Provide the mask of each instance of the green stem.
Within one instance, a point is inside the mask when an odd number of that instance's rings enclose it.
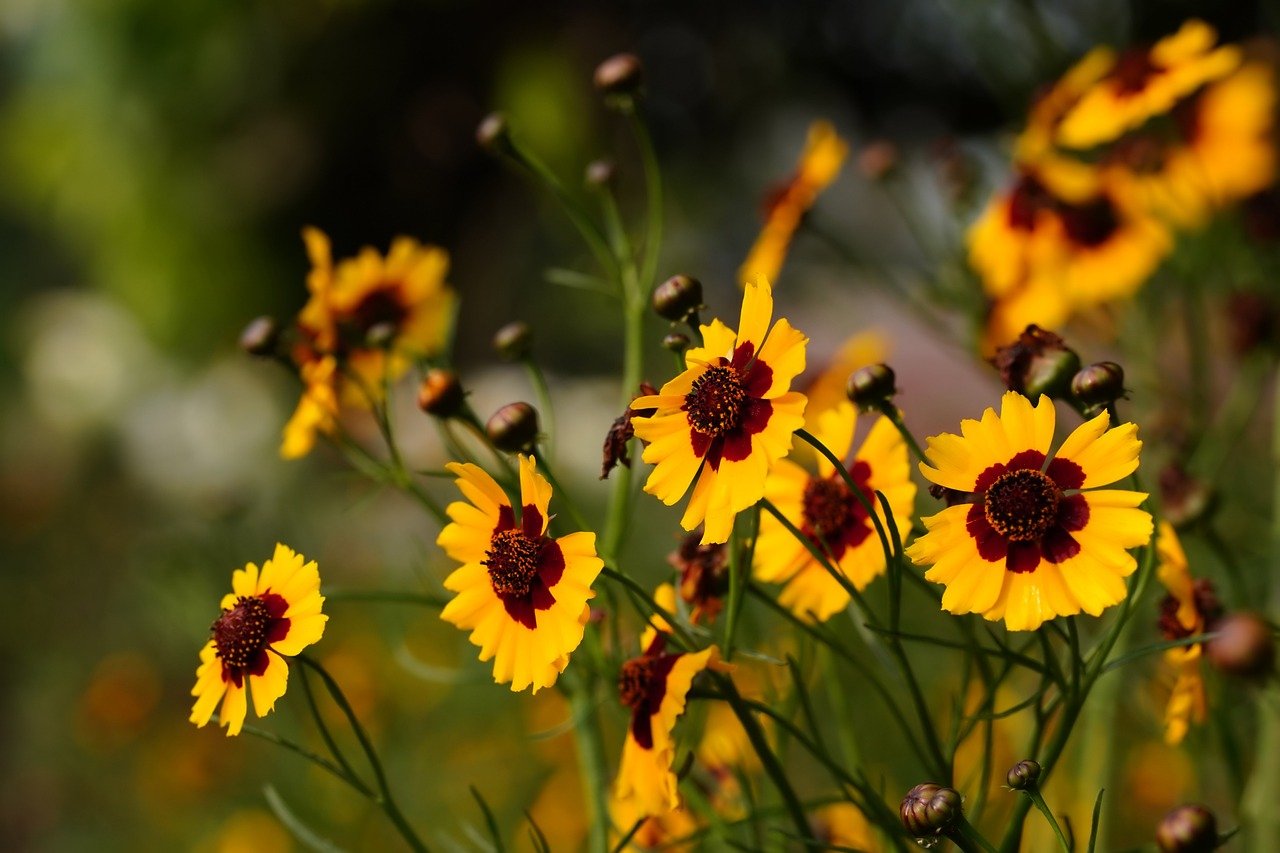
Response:
[[[1072,853],[1072,847],[1068,842],[1056,818],[1048,806],[1038,788],[1033,785],[1024,792],[1049,823],[1055,834],[1064,853]]]
[[[794,435],[809,444],[830,462],[840,474],[849,490],[859,502],[873,524],[881,543],[887,565],[896,558],[884,525],[877,510],[864,492],[853,479],[842,460],[840,459],[818,439],[804,429],[798,429]]]
[[[632,107],[626,111],[640,151],[646,186],[648,222],[645,243],[645,252],[640,280],[647,286],[652,286],[656,272],[659,254],[661,247],[664,217],[663,204],[663,190],[660,167],[647,124],[636,108]]]
[[[535,447],[533,455],[539,467],[554,491],[559,497],[559,505],[566,508],[574,523],[579,530],[588,531],[593,530],[567,492],[555,475],[554,470],[547,460],[545,452]]]
[[[276,734],[246,724],[240,729],[244,733],[249,734],[271,743],[281,746],[307,760],[329,773],[358,792],[363,796],[373,799],[373,793],[356,778],[343,770],[332,762],[298,744]]]
[[[901,410],[886,400],[881,403],[878,409],[896,428],[917,460],[928,463],[927,457],[912,433],[908,429],[905,424]]]
[[[534,388],[542,423],[541,431],[545,435],[549,453],[554,449],[553,439],[556,433],[555,426],[555,416],[549,387],[544,374],[535,361],[527,356],[522,360]]]
[[[589,807],[590,822],[589,837],[589,849],[593,851],[608,851],[608,833],[610,821],[605,800],[605,793],[608,787],[605,756],[597,712],[597,704],[592,699],[589,682],[580,677],[573,680],[565,691],[575,720],[574,733],[580,767],[583,773],[583,791]]]
[[[337,745],[318,707],[313,694],[305,666],[299,668],[300,681],[307,704],[321,737],[330,753],[351,780],[358,780],[357,775]],[[360,782],[360,788],[364,789],[366,796],[371,792]]]

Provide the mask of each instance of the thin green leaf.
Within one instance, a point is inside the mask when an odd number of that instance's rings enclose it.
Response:
[[[1200,634],[1164,642],[1153,644],[1134,650],[1111,661],[1102,670],[1103,674],[1144,656],[1173,648],[1204,643],[1216,638],[1218,634],[1214,632]]]
[[[482,812],[495,849],[500,853],[504,850],[500,832],[494,815],[488,804],[475,786],[469,786],[470,792],[478,804]]]
[[[267,784],[263,789],[263,794],[269,807],[273,813],[300,844],[318,853],[345,853],[342,848],[324,838],[315,832],[290,809],[273,786]]]
[[[1090,836],[1087,848],[1087,853],[1094,853],[1097,840],[1103,797],[1106,788],[1099,790],[1092,812]]]

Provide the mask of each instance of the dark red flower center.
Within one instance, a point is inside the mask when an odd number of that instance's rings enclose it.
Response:
[[[805,527],[821,539],[828,540],[836,538],[848,527],[862,517],[861,506],[843,481],[827,478],[810,480],[803,493],[803,507]]]
[[[480,562],[487,568],[494,591],[501,596],[523,597],[529,593],[532,582],[539,569],[540,542],[529,536],[519,529],[513,528],[494,532],[490,546],[486,553],[486,559]]]
[[[715,366],[707,369],[693,383],[691,390],[685,397],[685,408],[690,423],[694,430],[709,436],[720,436],[740,427],[743,423],[748,396],[737,370],[731,366]]]
[[[1150,50],[1146,49],[1134,49],[1124,53],[1117,62],[1111,74],[1119,92],[1126,95],[1132,95],[1142,91],[1151,77],[1161,70],[1151,62]]]
[[[263,598],[240,596],[233,607],[223,611],[221,616],[212,623],[211,627],[217,655],[227,667],[245,669],[255,662],[267,643],[272,616],[267,603]]]
[[[1059,213],[1068,236],[1076,245],[1092,248],[1102,245],[1115,233],[1120,224],[1115,206],[1107,196],[1101,196],[1091,201],[1081,204],[1060,204]]]
[[[385,325],[398,330],[408,312],[396,294],[398,285],[394,283],[385,283],[380,285],[361,300],[352,311],[352,322],[363,334],[377,326]]]
[[[645,702],[651,691],[651,687],[655,679],[660,658],[653,656],[644,655],[627,661],[622,666],[618,680],[619,693],[623,705],[634,710],[639,709]]]
[[[1040,471],[1031,469],[1016,469],[1002,474],[987,488],[984,498],[984,513],[989,524],[999,534],[1010,541],[1019,542],[1038,541],[1056,523],[1062,492],[1050,477]]]
[[[1194,607],[1206,630],[1213,630],[1213,626],[1222,617],[1223,609],[1211,580],[1201,578],[1194,581],[1192,591]],[[1180,602],[1171,594],[1166,594],[1159,603],[1160,614],[1157,626],[1165,640],[1176,640],[1191,636],[1195,629],[1185,626],[1178,617]]]

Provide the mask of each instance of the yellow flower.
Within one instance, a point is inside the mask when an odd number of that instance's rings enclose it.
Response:
[[[767,479],[765,496],[860,591],[886,570],[883,547],[864,507],[826,457],[819,457],[816,476],[789,460],[780,461]],[[849,594],[812,555],[809,549],[772,516],[762,516],[754,563],[755,576],[762,581],[786,584],[778,600],[801,618],[824,621],[848,606]],[[916,487],[911,480],[907,449],[899,432],[887,418],[878,417],[856,454],[846,464],[849,473],[884,524],[884,511],[877,505],[876,490],[885,493],[899,531],[909,531]],[[821,416],[815,436],[841,460],[850,457],[858,412],[848,401]]]
[[[315,561],[305,562],[303,556],[278,543],[272,558],[264,562],[261,571],[252,562],[232,574],[232,592],[222,599],[220,616],[211,627],[212,637],[201,650],[193,694],[196,698],[189,720],[200,727],[208,723],[221,700],[219,720],[230,736],[239,734],[244,722],[250,692],[257,717],[264,717],[287,688],[288,667],[284,658],[294,656],[321,638],[328,616],[321,613],[324,598],[320,594],[320,579]]]
[[[875,832],[861,811],[851,803],[837,803],[818,810],[814,816],[815,832],[816,838],[830,849],[858,850],[867,853],[876,853],[880,848]]]
[[[716,645],[695,653],[674,653],[666,651],[666,633],[650,627],[642,655],[624,662],[618,681],[621,702],[632,711],[617,778],[615,797],[635,809],[635,817],[663,815],[677,809],[680,804],[676,776],[672,769],[675,747],[672,735],[677,720],[683,712],[694,676],[705,669],[728,670],[721,662]]]
[[[456,501],[446,508],[451,521],[436,540],[451,558],[464,563],[443,582],[446,588],[458,594],[441,611],[441,618],[462,629],[471,629],[470,642],[480,647],[480,661],[494,660],[494,678],[497,683],[510,682],[513,692],[532,686],[533,692],[553,684],[568,663],[570,653],[581,643],[589,613],[588,601],[595,596],[591,586],[604,565],[596,554],[594,532],[577,532],[555,539],[547,535],[552,488],[539,473],[534,458],[520,455],[521,511],[518,519],[509,500],[497,483],[477,465],[453,462],[445,467],[458,477],[456,484],[468,501]]]
[[[1113,140],[1127,131],[1137,128],[1151,118],[1169,112],[1179,100],[1205,84],[1230,74],[1241,63],[1241,51],[1235,46],[1215,47],[1217,33],[1202,21],[1190,20],[1178,32],[1161,40],[1148,49],[1132,49],[1122,54],[1108,74],[1079,99],[1058,124],[1058,142],[1068,148],[1085,149]]]
[[[1015,143],[1015,161],[1022,163],[1039,162],[1052,152],[1054,136],[1062,119],[1096,83],[1114,67],[1116,59],[1114,51],[1106,47],[1096,47],[1084,56],[1043,94],[1038,97],[1029,110],[1027,125]]]
[[[889,354],[889,346],[883,336],[875,332],[859,332],[848,337],[821,370],[804,389],[808,402],[806,409],[806,429],[812,432],[816,427],[817,419],[827,411],[847,402],[846,384],[851,373],[861,368],[886,361]]]
[[[614,794],[610,799],[609,808],[614,830],[610,842],[610,850],[616,849],[616,844],[639,821],[644,821],[623,850],[628,852],[653,850],[672,851],[679,853],[696,849],[695,842],[674,843],[698,830],[699,823],[690,812],[683,808],[645,817],[641,812],[636,798],[621,800]]]
[[[1220,616],[1220,607],[1210,582],[1206,580],[1193,581],[1187,559],[1172,525],[1162,521],[1159,526],[1156,544],[1158,560],[1157,577],[1169,592],[1161,603],[1160,628],[1166,640],[1174,640],[1197,635],[1208,630],[1208,623]],[[1165,660],[1176,676],[1165,714],[1165,742],[1171,745],[1179,744],[1187,733],[1191,722],[1203,723],[1206,717],[1207,703],[1200,663],[1203,650],[1201,643],[1167,649]]]
[[[768,282],[762,279],[746,286],[737,334],[718,319],[701,327],[704,343],[685,352],[687,370],[664,385],[658,394],[639,397],[632,402],[632,409],[656,409],[654,416],[632,419],[636,436],[648,443],[643,454],[644,461],[655,465],[644,490],[672,506],[697,480],[681,523],[686,531],[704,523],[703,544],[723,543],[729,538],[736,513],[755,504],[762,497],[768,468],[790,450],[793,432],[803,425],[805,396],[788,390],[791,382],[804,369],[807,338],[783,318],[769,328],[774,306]]]
[[[747,258],[739,270],[739,281],[746,282],[761,276],[775,282],[785,260],[791,240],[803,216],[813,205],[819,193],[832,183],[838,175],[849,150],[848,144],[838,136],[833,126],[828,121],[817,121],[810,126],[806,145],[795,175],[771,197],[766,209],[766,222]]]
[[[1053,617],[1086,612],[1095,616],[1126,597],[1125,579],[1137,566],[1128,549],[1148,543],[1152,532],[1152,516],[1137,507],[1147,496],[1140,492],[1097,488],[1123,478],[1138,468],[1140,444],[1133,423],[1108,429],[1109,417],[1105,412],[1078,427],[1049,459],[1056,418],[1052,402],[1043,395],[1035,408],[1025,397],[1010,391],[1003,396],[1000,416],[988,407],[980,421],[963,420],[962,435],[945,434],[928,438],[927,455],[932,465],[919,466],[927,480],[970,496],[968,500],[922,520],[928,532],[910,545],[906,553],[918,565],[932,565],[924,577],[946,587],[941,606],[952,614],[981,613],[987,620],[1004,620],[1009,631],[1032,630]]]
[[[286,458],[297,458],[311,451],[317,433],[332,433],[340,406],[365,407],[381,398],[383,383],[394,381],[405,373],[413,360],[437,354],[447,346],[454,319],[456,295],[444,282],[449,260],[445,251],[402,236],[396,239],[386,257],[368,246],[355,257],[333,264],[329,240],[320,230],[308,227],[302,233],[312,265],[307,282],[310,297],[296,318],[300,339],[292,352],[304,383],[303,398],[286,428],[281,453]]]

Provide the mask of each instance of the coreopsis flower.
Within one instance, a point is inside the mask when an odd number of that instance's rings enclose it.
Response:
[[[595,533],[583,531],[556,538],[547,535],[552,487],[537,471],[533,457],[519,455],[521,498],[519,517],[501,487],[482,469],[471,463],[450,463],[445,467],[457,476],[456,484],[467,500],[452,502],[446,509],[451,521],[440,533],[436,543],[463,565],[448,576],[443,585],[456,594],[443,609],[440,618],[470,632],[470,642],[480,647],[480,661],[494,660],[494,678],[497,683],[510,683],[513,692],[532,687],[533,692],[553,684],[582,640],[589,615],[588,601],[595,596],[591,586],[604,565],[595,552]]]
[[[211,638],[202,649],[192,694],[196,697],[189,719],[199,727],[206,725],[221,702],[219,721],[228,736],[238,735],[246,717],[250,693],[257,717],[264,717],[286,691],[288,674],[287,657],[295,656],[322,637],[328,617],[321,612],[324,599],[320,594],[320,580],[317,565],[282,544],[277,544],[272,557],[264,562],[261,570],[252,562],[232,574],[232,591],[221,600],[221,615],[211,624]]]
[[[865,508],[827,458],[819,456],[816,475],[787,460],[780,461],[769,476],[764,496],[860,591],[886,568],[884,549]],[[856,453],[851,454],[858,413],[848,401],[820,417],[815,436],[840,459],[847,459],[846,470],[884,525],[884,513],[874,492],[884,492],[899,531],[909,531],[916,487],[911,480],[907,448],[897,428],[886,418],[879,416]],[[771,514],[762,515],[753,571],[759,580],[785,584],[778,600],[801,618],[824,621],[848,605],[850,594],[788,529]]]
[[[668,652],[666,646],[669,628],[661,618],[654,618],[642,639],[643,654],[624,662],[619,676],[618,687],[621,703],[632,711],[615,788],[615,797],[635,810],[635,817],[662,815],[678,808],[680,803],[676,777],[672,769],[675,751],[673,732],[677,720],[685,709],[687,696],[695,676],[707,668],[728,671],[728,666],[720,662],[719,649],[714,645],[696,653]],[[675,593],[669,589],[665,596],[673,598]]]
[[[1129,475],[1138,467],[1141,444],[1134,423],[1110,428],[1106,411],[1076,428],[1051,458],[1049,452],[1055,425],[1055,411],[1049,397],[1042,396],[1035,407],[1021,394],[1006,392],[999,415],[989,407],[979,421],[963,420],[962,435],[944,434],[929,438],[926,454],[931,464],[920,463],[924,477],[943,487],[968,494],[968,500],[922,520],[928,532],[910,545],[905,553],[918,565],[931,565],[924,577],[946,587],[941,607],[954,614],[979,613],[989,620],[1003,620],[1009,630],[1032,630],[1053,617],[1086,612],[1095,616],[1127,595],[1124,579],[1136,569],[1136,562],[1128,550],[1149,542],[1153,525],[1151,515],[1137,507],[1147,496],[1135,491],[1099,488]]]
[[[397,237],[386,256],[367,246],[356,257],[333,263],[329,238],[318,229],[307,227],[302,233],[312,267],[307,280],[309,298],[297,317],[298,340],[292,353],[304,381],[304,395],[286,429],[281,452],[287,459],[305,455],[314,444],[316,434],[333,432],[338,406],[364,407],[381,398],[383,384],[400,378],[414,360],[435,355],[446,347],[453,324],[456,296],[445,282],[449,255],[441,248],[422,245],[409,237]]]
[[[755,504],[763,495],[768,469],[791,448],[793,432],[803,425],[806,396],[789,390],[790,382],[804,370],[807,337],[781,318],[770,328],[774,305],[768,282],[764,278],[746,285],[737,333],[718,320],[701,327],[703,346],[690,348],[685,355],[686,370],[661,388],[658,394],[633,399],[631,409],[655,408],[653,417],[632,417],[635,435],[648,443],[641,458],[655,467],[643,488],[670,506],[680,499],[693,483],[693,492],[680,524],[689,531],[704,523],[704,545],[728,541],[736,513]]]
[[[668,555],[668,563],[680,572],[679,590],[680,596],[690,608],[690,621],[694,623],[701,621],[714,622],[723,606],[723,600],[728,592],[728,552],[724,543],[700,544],[701,535],[696,530],[683,538],[677,550]]]
[[[877,834],[861,811],[855,806],[849,803],[836,803],[818,810],[814,815],[813,821],[815,838],[830,849],[855,850],[873,853],[881,849],[877,839]]]
[[[1058,124],[1057,141],[1068,148],[1085,149],[1114,140],[1124,132],[1137,128],[1151,118],[1168,112],[1181,99],[1207,83],[1222,78],[1236,69],[1241,61],[1241,51],[1235,46],[1215,47],[1217,35],[1213,28],[1198,19],[1185,22],[1178,32],[1159,41],[1149,48],[1135,48],[1121,54],[1109,72],[1083,95]]]
[[[1026,126],[1016,140],[1014,158],[1017,163],[1033,163],[1041,161],[1054,150],[1054,141],[1059,125],[1064,117],[1094,85],[1115,67],[1116,53],[1109,47],[1101,46],[1091,50],[1040,95],[1029,109]]]
[[[699,826],[697,819],[686,809],[677,809],[658,814],[645,816],[640,810],[638,801],[633,798],[621,800],[615,794],[610,797],[609,808],[613,831],[610,841],[610,849],[615,851],[618,841],[639,821],[643,821],[624,849],[628,852],[657,850],[681,853],[698,849],[695,841],[678,841],[696,832]]]
[[[1165,639],[1172,640],[1193,636],[1210,630],[1209,625],[1221,615],[1221,609],[1209,580],[1192,580],[1187,559],[1172,525],[1162,520],[1159,526],[1156,544],[1158,560],[1157,577],[1169,592],[1160,603],[1161,614],[1159,624]],[[1202,643],[1166,649],[1165,660],[1176,676],[1165,714],[1165,741],[1172,745],[1183,741],[1191,722],[1202,723],[1206,717],[1207,703],[1201,667]]]
[[[795,175],[784,185],[771,195],[765,206],[766,222],[747,258],[739,270],[739,281],[746,282],[761,276],[775,282],[784,262],[791,240],[804,215],[814,204],[820,192],[836,179],[849,151],[848,144],[840,138],[829,121],[817,121],[810,126],[807,141]]]
[[[846,384],[851,374],[861,368],[886,361],[889,354],[889,346],[883,336],[875,332],[857,332],[847,338],[821,368],[820,372],[804,385],[803,392],[808,400],[805,414],[807,430],[811,432],[816,428],[817,419],[825,412],[847,402]]]

